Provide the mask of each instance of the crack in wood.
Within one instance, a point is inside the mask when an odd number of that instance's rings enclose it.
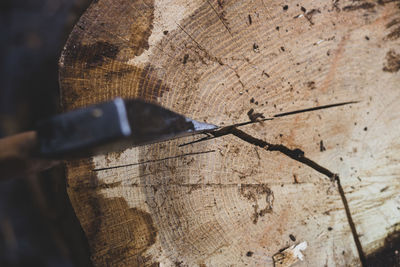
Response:
[[[361,101],[351,101],[347,102],[344,102],[326,105],[315,107],[309,108],[293,111],[283,113],[275,114],[273,117],[275,118],[302,113],[314,111],[324,109],[346,105],[359,103]]]
[[[210,54],[200,43],[196,41],[194,37],[187,32],[179,23],[176,23],[177,25],[182,31],[185,34],[193,41],[200,50],[206,54],[207,58],[211,60],[212,61],[216,62],[220,65],[222,66],[225,65],[220,58],[217,57]]]
[[[221,16],[217,11],[209,1],[210,0],[207,0],[207,2],[218,18],[219,20],[223,25],[232,38],[233,38],[233,36],[230,29],[227,24],[225,17],[225,11],[222,11]],[[222,5],[219,6],[222,8]]]
[[[102,168],[93,169],[92,171],[98,172],[112,169],[128,167],[132,166],[143,165],[143,164],[159,162],[164,161],[171,159],[173,159],[190,156],[211,153],[216,151],[214,150],[207,150],[209,151],[204,151],[188,153],[178,155],[164,158],[159,159],[151,160],[140,162],[127,164],[115,166],[106,167]]]
[[[320,165],[308,158],[304,156],[304,152],[299,149],[290,149],[284,145],[278,144],[272,144],[260,139],[254,137],[236,128],[232,128],[230,132],[233,135],[249,143],[260,147],[265,149],[269,151],[277,151],[282,153],[289,157],[306,165],[312,168],[318,172],[325,175],[333,181],[337,178],[337,174],[334,173]]]
[[[362,247],[355,225],[354,221],[353,221],[351,213],[348,202],[343,189],[339,176],[337,176],[336,181],[338,188],[339,194],[342,200],[343,206],[344,206],[346,215],[353,237],[358,253],[360,261],[362,266],[367,266],[366,257]]]
[[[179,147],[190,145],[196,143],[213,139],[226,135],[231,134],[231,129],[238,127],[256,123],[259,123],[270,120],[274,120],[276,118],[303,113],[310,112],[318,110],[326,109],[340,106],[358,103],[361,101],[350,101],[348,102],[344,102],[326,105],[315,107],[298,110],[282,113],[276,114],[269,118],[265,118],[239,123],[234,124],[223,127],[210,133],[205,133],[206,135],[205,137],[186,143],[180,144]]]
[[[128,180],[125,180],[112,183],[103,183],[96,185],[81,185],[77,187],[70,187],[72,191],[79,192],[77,191],[84,192],[82,191],[100,190],[114,188],[118,187],[127,188],[152,188],[156,190],[156,191],[161,188],[173,187],[190,188],[189,194],[197,189],[208,188],[217,188],[222,189],[233,188],[237,188],[241,189],[243,187],[250,188],[254,188],[256,189],[261,186],[270,186],[271,183],[265,184],[267,183],[178,183],[174,182],[160,183],[156,183],[140,184],[138,183],[124,184],[121,183]],[[271,184],[277,186],[277,184]]]

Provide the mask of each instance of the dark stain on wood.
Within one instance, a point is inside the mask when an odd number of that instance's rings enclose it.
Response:
[[[183,267],[186,265],[183,265],[183,261],[175,261],[174,264],[176,267]]]
[[[129,207],[124,198],[106,198],[101,194],[101,190],[120,186],[120,182],[105,184],[99,181],[95,173],[91,171],[94,167],[93,161],[89,160],[77,160],[68,162],[68,170],[74,176],[69,176],[67,187],[69,191],[80,192],[78,201],[82,204],[76,207],[76,212],[80,218],[84,218],[81,224],[87,236],[90,246],[92,257],[91,257],[95,264],[105,266],[129,263],[129,266],[158,266],[158,262],[152,262],[151,258],[143,255],[156,241],[157,235],[157,230],[150,214],[138,208]]]
[[[277,267],[280,266],[290,266],[295,265],[292,263],[294,263],[298,260],[297,255],[295,255],[291,249],[287,249],[290,247],[283,247],[285,248],[281,248],[278,253],[277,253],[272,256],[273,262],[273,266]]]
[[[400,266],[400,231],[395,231],[387,236],[384,241],[384,245],[371,254],[367,255],[366,259],[367,261],[367,266]]]
[[[247,257],[251,257],[254,253],[252,251],[248,251],[246,254]]]
[[[400,26],[397,27],[390,32],[385,38],[385,40],[393,41],[399,39],[400,37]]]
[[[244,185],[242,184],[240,188],[240,194],[245,198],[253,203],[254,212],[251,218],[253,223],[256,224],[258,221],[259,217],[263,217],[266,214],[272,212],[273,208],[274,195],[272,190],[265,184],[250,184]],[[264,197],[265,194],[265,207],[260,210],[259,199]]]
[[[400,18],[397,18],[390,21],[390,22],[386,24],[386,28],[391,28],[391,27],[396,25],[399,24],[400,24]]]
[[[398,7],[400,8],[400,1],[398,0],[379,0],[377,1],[379,5],[385,5],[389,3],[398,3]]]
[[[140,11],[140,17],[135,18],[135,20],[132,25],[131,28],[129,41],[133,50],[134,55],[138,56],[143,53],[143,51],[149,48],[148,40],[152,33],[153,28],[154,12],[154,0],[146,0],[141,3],[141,1],[132,1],[134,6],[138,6],[135,8]]]
[[[69,53],[76,54],[69,57],[73,62],[79,61],[84,62],[87,66],[93,68],[101,64],[105,57],[114,59],[123,48],[128,48],[132,54],[137,56],[141,54],[149,48],[148,40],[151,35],[153,29],[154,11],[154,0],[139,1],[125,0],[114,1],[116,2],[108,12],[108,16],[98,16],[99,8],[109,5],[111,1],[103,0],[96,4],[91,6],[78,23],[70,36],[65,49]],[[125,11],[121,13],[117,6],[126,5]],[[86,35],[82,34],[83,31],[88,31],[94,34]],[[124,24],[118,23],[122,20],[127,20]],[[118,14],[120,16],[117,20],[113,18]],[[108,32],[104,32],[104,28],[108,28]],[[95,21],[93,18],[94,14],[96,17]],[[93,40],[100,40],[94,43]],[[118,36],[122,38],[114,38]]]
[[[386,62],[383,68],[383,71],[393,73],[398,72],[400,69],[400,54],[397,53],[393,50],[391,50],[387,52],[386,58]]]
[[[117,55],[120,49],[116,46],[106,42],[100,41],[90,45],[83,45],[80,43],[76,43],[68,47],[68,55],[65,59],[64,63],[67,65],[72,65],[78,63],[84,64],[84,68],[94,68],[103,64],[105,58],[114,59]]]
[[[225,0],[217,0],[218,6],[218,12],[210,3],[210,5],[219,18],[221,22],[229,33],[231,34],[231,29],[230,29],[228,20],[226,18],[226,11],[224,10],[225,6]]]
[[[263,70],[262,73],[262,75],[264,75],[268,78],[270,78],[270,75],[266,72]]]
[[[381,193],[387,191],[385,190],[389,189],[389,186],[387,186],[383,188],[380,190]]]
[[[135,266],[139,266],[151,260],[143,257],[143,253],[156,242],[157,232],[150,214],[137,208],[130,208],[124,198],[106,198],[101,195],[96,193],[97,189],[90,197],[89,205],[91,214],[89,223],[84,227],[87,234],[92,251],[95,252],[93,256],[95,258],[101,259],[100,262],[121,262],[128,258],[137,258],[132,262],[138,262]]]
[[[65,80],[62,86],[62,104],[67,110],[77,108],[76,101],[83,95],[87,95],[89,90],[91,95],[108,95],[110,90],[123,97],[138,97],[148,101],[156,102],[158,98],[163,96],[164,92],[169,91],[169,87],[161,80],[153,67],[148,65],[143,68],[126,64],[118,61],[111,61],[108,59],[103,65],[88,69],[82,68],[82,65],[77,62],[67,67],[60,69],[60,77]],[[86,104],[94,104],[96,100],[95,98],[89,98]],[[126,92],[132,92],[127,96]],[[66,55],[66,57],[71,57],[71,55]]]
[[[126,66],[121,66],[121,68],[114,70],[110,70],[105,72],[104,77],[107,81],[113,81],[113,79],[118,78],[122,78],[127,75],[132,73],[138,68],[128,65]]]
[[[311,90],[312,90],[316,89],[316,85],[314,81],[310,81],[306,83],[307,87]]]
[[[195,185],[190,185],[188,193],[190,195],[193,191],[198,190],[202,188],[202,185],[200,184],[193,184]]]
[[[258,45],[255,43],[253,43],[253,51],[257,53],[259,52],[259,45]]]
[[[289,234],[289,237],[293,242],[297,240],[296,239],[294,235],[293,234]]]
[[[400,26],[398,26],[400,23],[400,18],[398,18],[391,20],[387,25],[386,23],[386,28],[389,29],[395,26],[397,26],[393,29],[391,31],[385,38],[385,40],[393,41],[399,39],[400,37]]]
[[[342,11],[349,11],[366,10],[373,9],[376,5],[373,3],[368,2],[364,2],[364,3],[356,5],[350,5],[343,7]]]
[[[189,58],[189,54],[185,54],[183,58],[183,59],[182,63],[185,64],[186,64]]]
[[[294,179],[293,183],[295,184],[298,184],[299,183],[298,178],[296,174],[293,174],[293,181]]]
[[[87,210],[87,214],[89,214],[94,218],[100,218],[102,214],[100,204],[97,198],[97,194],[93,189],[87,193],[88,198],[86,204],[88,205]],[[101,220],[93,220],[90,225],[90,231],[85,231],[86,234],[89,241],[93,239],[92,238],[98,234],[100,230]],[[91,249],[91,250],[93,254],[93,249]]]
[[[253,108],[251,108],[247,113],[248,116],[250,120],[254,122],[254,121],[258,121],[256,120],[260,118],[263,119],[266,117],[261,113],[255,113]]]
[[[154,0],[139,1],[117,0],[114,9],[109,10],[110,14],[118,13],[117,7],[126,2],[126,11],[121,16],[121,20],[125,19],[127,23],[122,24],[108,16],[100,16],[97,20],[92,20],[93,13],[98,12],[97,7],[109,5],[110,0],[104,0],[90,7],[75,27],[69,38],[60,61],[60,80],[64,81],[61,85],[62,109],[69,110],[80,107],[82,101],[78,101],[81,96],[106,96],[111,97],[118,95],[124,97],[139,97],[149,101],[156,101],[169,89],[159,77],[152,66],[139,67],[123,63],[134,55],[140,55],[148,46],[148,39],[151,34],[153,26]],[[87,105],[97,103],[99,98],[88,97]],[[95,35],[83,34],[82,27],[86,30],[97,34]],[[104,31],[105,26],[109,29],[108,33]],[[115,38],[116,34],[122,38]],[[96,42],[92,40],[101,40]]]
[[[320,150],[320,152],[322,152],[326,151],[326,149],[323,143],[323,140],[321,140],[319,144]]]
[[[305,12],[305,17],[309,22],[312,25],[314,25],[314,23],[312,19],[314,18],[312,17],[319,13],[321,13],[319,9],[313,9],[311,10],[306,13]]]

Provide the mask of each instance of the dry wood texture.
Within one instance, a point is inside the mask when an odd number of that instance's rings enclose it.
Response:
[[[239,1],[217,0],[95,0],[73,30],[60,60],[60,80],[63,109],[67,110],[110,99],[117,96],[144,98],[201,121],[222,125],[248,121],[248,110],[269,116],[277,113],[338,102],[356,100],[360,103],[295,115],[243,127],[229,135],[182,147],[177,146],[195,139],[191,137],[138,148],[67,164],[68,190],[71,200],[89,241],[94,265],[138,266],[273,266],[273,259],[281,259],[280,267],[295,261],[276,256],[283,249],[307,241],[308,247],[302,251],[305,259],[296,266],[327,266],[359,265],[365,258],[383,245],[387,236],[399,230],[400,216],[400,104],[400,2],[391,0],[274,1],[270,0]],[[119,168],[100,169],[128,164]]]

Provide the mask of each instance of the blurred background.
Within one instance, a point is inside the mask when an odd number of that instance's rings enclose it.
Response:
[[[92,0],[0,0],[0,137],[9,135],[34,128],[37,121],[57,113],[58,103],[58,58],[72,28]],[[21,179],[0,182],[0,266],[91,266],[87,241],[74,213],[66,193],[64,171],[62,166],[42,174]]]

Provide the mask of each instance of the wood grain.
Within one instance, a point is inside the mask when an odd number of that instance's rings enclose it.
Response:
[[[249,110],[269,116],[279,113],[320,105],[356,100],[357,104],[293,115],[240,128],[246,135],[292,151],[296,151],[336,175],[334,179],[281,151],[262,148],[236,135],[229,135],[182,147],[178,145],[196,139],[190,137],[68,163],[68,191],[75,210],[88,237],[94,265],[146,266],[273,266],[273,256],[285,248],[306,241],[309,246],[303,252],[305,259],[296,266],[359,266],[373,252],[380,248],[388,235],[399,230],[400,215],[399,182],[400,139],[398,128],[400,122],[399,89],[400,79],[398,59],[400,38],[397,33],[400,19],[399,1],[291,1],[285,4],[280,1],[176,0],[95,0],[73,30],[60,59],[60,80],[63,109],[68,110],[110,99],[117,96],[144,98],[201,121],[222,125],[247,121]],[[99,171],[92,170],[127,164],[130,166]]]

